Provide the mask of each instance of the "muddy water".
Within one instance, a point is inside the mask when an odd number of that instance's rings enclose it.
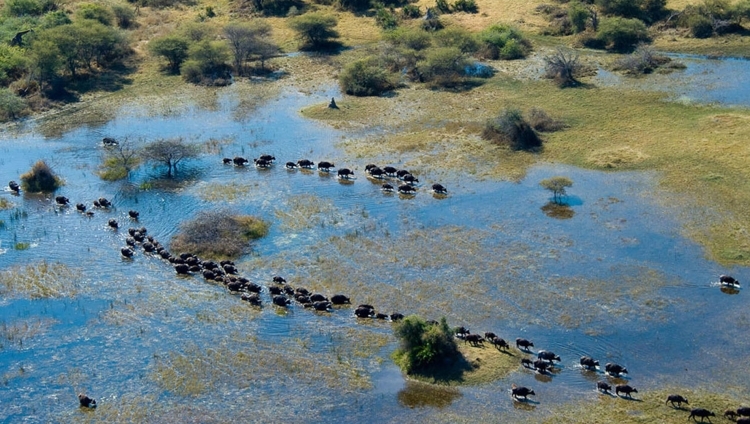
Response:
[[[688,383],[711,389],[731,386],[750,394],[742,355],[732,354],[747,349],[745,294],[727,295],[710,283],[722,272],[746,275],[747,269],[727,270],[704,259],[702,249],[681,236],[676,214],[652,201],[657,175],[641,173],[600,173],[553,165],[534,166],[520,183],[478,181],[456,174],[441,181],[451,193],[438,199],[427,191],[434,177],[413,169],[422,182],[415,197],[387,195],[363,175],[366,159],[346,158],[334,145],[348,135],[299,117],[297,110],[339,94],[333,88],[310,95],[287,92],[250,114],[235,113],[240,100],[231,87],[221,91],[214,108],[189,107],[168,116],[155,116],[138,107],[124,108],[115,120],[94,128],[81,128],[57,138],[43,138],[34,126],[0,140],[0,181],[16,180],[36,159],[47,159],[67,183],[58,193],[88,205],[99,196],[111,199],[115,207],[85,218],[72,207],[60,208],[48,196],[0,194],[17,206],[0,214],[0,267],[5,270],[43,260],[62,262],[77,272],[74,297],[33,300],[7,293],[0,304],[2,327],[0,421],[137,421],[200,422],[348,419],[391,421],[491,417],[542,417],[557,402],[596,396],[591,387],[603,374],[583,371],[575,365],[582,354],[626,365],[637,388]],[[272,223],[271,231],[239,265],[243,274],[264,285],[275,275],[285,275],[293,284],[330,294],[341,292],[386,312],[417,312],[433,319],[444,316],[477,332],[493,331],[508,339],[525,337],[563,357],[558,373],[543,377],[524,370],[485,386],[441,390],[405,381],[388,357],[396,345],[389,322],[356,322],[347,308],[319,315],[295,306],[284,312],[269,305],[258,311],[200,278],[177,278],[169,265],[139,252],[131,261],[120,257],[127,226],[144,226],[158,239],[166,243],[183,220],[218,206],[260,216]],[[184,164],[174,179],[166,179],[163,169],[144,166],[124,182],[103,182],[94,174],[103,153],[102,136],[147,140],[178,136],[197,143],[219,140],[198,159]],[[551,198],[537,183],[554,175],[566,175],[574,181],[569,200],[574,214],[568,219],[551,219],[541,209]],[[303,158],[326,160],[354,169],[357,178],[347,184],[326,173],[285,170],[282,163]],[[254,156],[273,153],[280,163],[270,170],[224,166],[221,157]],[[507,397],[511,383],[534,386],[540,403],[518,409]],[[92,414],[77,410],[75,394],[81,390],[99,398],[102,406]],[[107,227],[108,218],[118,218],[122,228],[116,232]],[[128,209],[141,211],[139,223],[128,221]],[[241,188],[239,197],[222,195],[229,187]],[[14,249],[17,242],[30,243],[29,250]]]

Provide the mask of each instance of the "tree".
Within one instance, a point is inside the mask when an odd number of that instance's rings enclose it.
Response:
[[[542,187],[552,192],[553,194],[553,203],[560,205],[562,204],[562,199],[566,194],[566,188],[571,187],[574,183],[567,177],[560,176],[556,176],[551,178],[542,180],[540,184]]]
[[[165,139],[159,140],[145,146],[142,153],[144,159],[150,161],[160,162],[168,167],[168,176],[171,177],[174,169],[175,173],[177,165],[184,160],[197,157],[200,150],[197,145],[190,144],[186,144],[181,137],[173,139]]]
[[[461,80],[463,74],[466,68],[470,64],[468,58],[458,48],[452,47],[444,47],[442,48],[435,48],[428,51],[424,60],[417,63],[417,68],[425,80],[429,81],[433,81],[438,84],[446,86],[457,83]]]
[[[49,40],[37,40],[32,45],[30,53],[30,64],[31,74],[35,76],[41,89],[44,89],[45,83],[52,81],[56,76],[62,64],[60,59],[61,54],[56,44]]]
[[[108,146],[99,174],[102,179],[112,181],[127,178],[132,170],[140,164],[141,159],[139,156],[139,152],[131,141],[127,139],[123,139],[113,146]]]
[[[26,109],[27,105],[25,100],[18,96],[10,90],[6,88],[0,88],[0,117],[4,120],[14,120]]]
[[[544,58],[546,70],[546,77],[555,80],[560,87],[567,87],[576,86],[580,84],[576,77],[581,73],[583,66],[579,61],[579,57],[575,52],[571,51],[566,52],[563,48],[558,47],[555,53]]]
[[[154,55],[164,57],[168,62],[168,68],[171,73],[179,73],[180,65],[187,59],[189,46],[188,42],[186,39],[176,35],[167,35],[167,36],[151,40],[148,45],[149,51]]]
[[[395,332],[400,342],[400,347],[394,354],[394,358],[400,367],[408,374],[414,373],[435,364],[441,364],[446,360],[452,360],[461,356],[453,334],[444,316],[438,324],[429,324],[419,316],[412,315],[407,317],[396,326]]]
[[[80,4],[76,12],[76,16],[80,19],[88,19],[97,21],[106,26],[111,26],[115,17],[113,12],[108,8],[101,4],[89,3],[87,4]]]
[[[271,26],[267,23],[263,21],[254,21],[247,24],[230,24],[223,29],[233,55],[234,68],[239,75],[244,75],[244,63],[254,58],[256,58],[261,61],[261,68],[264,68],[265,61],[277,53],[279,49],[277,45],[270,41],[271,30]]]
[[[331,43],[333,38],[339,38],[339,33],[333,29],[338,24],[337,20],[334,16],[324,15],[320,13],[310,13],[290,19],[288,24],[291,29],[294,30],[303,41],[303,48],[311,50],[320,49]]]
[[[568,8],[568,16],[573,27],[576,33],[582,32],[586,29],[586,25],[590,18],[591,14],[589,7],[578,1],[574,1],[576,2],[572,2]]]

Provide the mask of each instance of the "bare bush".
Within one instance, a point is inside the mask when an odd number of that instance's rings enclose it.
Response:
[[[672,60],[670,58],[662,55],[657,55],[652,48],[645,45],[641,45],[631,54],[619,60],[616,64],[616,69],[625,71],[631,74],[638,75],[651,73],[652,72],[659,67],[666,64]]]
[[[53,171],[45,161],[39,160],[32,166],[31,170],[21,175],[22,187],[23,190],[29,192],[51,192],[63,185],[62,181]]]
[[[552,117],[548,113],[542,109],[534,107],[529,112],[528,117],[528,121],[534,130],[541,132],[555,132],[564,129],[567,125],[563,122]]]
[[[175,139],[166,139],[158,140],[145,146],[142,153],[144,159],[151,161],[160,162],[168,167],[168,174],[171,178],[173,170],[176,170],[177,165],[183,160],[197,157],[201,149],[196,145],[185,143],[181,137]]]
[[[171,242],[171,250],[178,252],[187,252],[209,258],[235,258],[246,252],[250,248],[249,241],[263,237],[268,233],[268,224],[259,218],[245,215],[237,215],[226,209],[221,210],[200,212],[195,218],[180,225],[180,232],[174,236]]]
[[[580,83],[577,79],[583,71],[584,67],[580,61],[578,54],[573,51],[566,51],[559,47],[555,53],[544,58],[546,66],[546,77],[554,80],[561,87],[568,87],[580,85]]]
[[[516,109],[506,109],[495,118],[488,121],[485,126],[482,132],[482,137],[495,143],[508,145],[511,149],[516,150],[534,151],[540,149],[542,145],[542,141],[529,123],[524,118],[520,110]]]

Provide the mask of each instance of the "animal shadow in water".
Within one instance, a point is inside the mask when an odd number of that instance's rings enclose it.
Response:
[[[534,372],[534,379],[539,382],[542,383],[548,383],[552,381],[554,376],[547,372],[546,371],[542,373],[540,372]]]
[[[622,399],[627,401],[638,402],[643,402],[643,400],[637,398],[625,396],[619,395],[614,395]]]

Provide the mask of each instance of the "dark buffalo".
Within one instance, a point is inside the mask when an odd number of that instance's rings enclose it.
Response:
[[[436,194],[443,195],[447,195],[448,193],[447,189],[442,185],[437,183],[432,185],[432,191]]]
[[[396,322],[400,321],[404,319],[404,315],[400,313],[394,313],[390,315],[390,318],[392,322]]]
[[[697,421],[696,418],[700,418],[702,423],[704,419],[704,418],[708,418],[709,422],[711,422],[709,417],[714,416],[716,415],[712,412],[706,409],[702,408],[695,408],[693,409],[692,409],[688,417],[688,419],[692,418],[695,421]]]
[[[223,158],[222,160],[223,164],[227,165],[232,164],[232,159],[230,158]]]
[[[247,283],[242,283],[244,289],[250,292],[256,293],[260,293],[262,291],[262,287],[259,285],[255,283],[249,282],[245,282]]]
[[[497,336],[495,333],[491,332],[485,332],[484,334],[484,338],[488,340],[490,340],[496,338]]]
[[[135,239],[131,237],[127,237],[125,240],[126,244],[129,246],[135,246],[136,244],[136,243]]]
[[[112,205],[110,201],[107,199],[103,197],[101,197],[98,199],[98,203],[100,207],[104,208],[108,208]]]
[[[115,138],[109,137],[104,137],[102,140],[102,143],[104,146],[111,147],[119,145]]]
[[[254,163],[257,168],[270,168],[273,162],[262,159],[254,159]]]
[[[388,183],[384,183],[381,187],[381,190],[386,193],[392,193],[394,190],[394,186]]]
[[[260,155],[258,159],[261,160],[268,161],[266,162],[272,163],[276,160],[275,156],[266,154],[262,154],[264,155]]]
[[[550,364],[544,360],[540,359],[536,359],[538,360],[533,361],[533,368],[540,373],[544,373],[550,368]]]
[[[528,351],[530,347],[534,347],[534,346],[533,342],[523,338],[517,338],[516,341],[516,347],[520,349],[526,350]]]
[[[527,396],[531,395],[535,395],[535,391],[531,389],[523,386],[516,387],[515,384],[512,388],[512,397],[516,399],[520,397],[524,398],[524,400],[527,400]]]
[[[541,350],[537,353],[537,357],[540,359],[551,362],[553,361],[557,361],[559,362],[561,360],[559,356],[550,351],[542,350]]]
[[[372,177],[377,179],[381,179],[385,176],[385,172],[381,169],[377,167],[376,167],[372,169],[367,173]]]
[[[376,313],[375,315],[375,319],[383,320],[387,320],[388,319],[388,315],[383,313]]]
[[[319,171],[329,172],[331,168],[335,167],[334,163],[326,161],[320,161],[317,166]]]
[[[85,204],[81,203],[77,203],[79,204],[76,204],[76,209],[80,212],[85,212],[87,208]]]
[[[603,381],[600,381],[596,383],[597,389],[598,390],[604,393],[605,393],[609,394],[612,389],[611,385]]]
[[[477,346],[483,343],[485,340],[481,335],[477,334],[469,334],[464,337],[464,343],[468,343],[473,346]]]
[[[665,404],[667,403],[671,403],[674,408],[677,403],[677,407],[681,407],[682,403],[689,404],[688,399],[678,394],[672,394],[667,397]]]
[[[283,289],[280,287],[270,286],[269,288],[268,286],[269,292],[272,295],[280,295],[283,293]]]
[[[302,294],[308,296],[312,294],[306,288],[302,287],[298,287],[295,289],[295,293],[297,293]]]
[[[121,255],[127,258],[132,258],[134,254],[134,250],[128,247],[125,247],[121,248]]]
[[[741,407],[736,410],[738,416],[750,416],[750,407]]]
[[[202,273],[202,276],[207,280],[214,280],[216,277],[216,275],[212,270],[204,269]]]
[[[331,303],[327,301],[315,301],[317,302],[313,302],[313,308],[317,311],[323,311],[328,312],[331,308]]]
[[[231,292],[239,292],[243,291],[243,284],[238,281],[231,281],[227,284],[226,285],[227,289]]]
[[[228,264],[223,266],[225,273],[230,274],[237,275],[238,273],[238,271],[236,267]]]
[[[737,418],[737,414],[735,410],[729,409],[724,412],[725,419],[726,418],[733,421]]]
[[[80,407],[91,408],[93,408],[92,409],[97,407],[97,403],[95,399],[91,398],[85,394],[81,393],[79,395],[78,393],[78,398]]]
[[[365,166],[365,170],[368,174],[372,169],[379,168],[377,165],[373,164],[368,164]]]
[[[736,424],[750,424],[750,418],[740,418],[736,420]]]
[[[285,166],[287,170],[288,169],[293,170],[297,168],[299,166],[294,162],[293,162],[289,161],[291,162],[286,162]]]
[[[395,176],[398,171],[395,167],[391,166],[385,166],[383,169],[384,172],[389,176]]]
[[[188,265],[184,264],[176,264],[174,267],[177,274],[185,275],[189,274],[189,270],[190,268]]]
[[[580,359],[580,365],[584,367],[589,369],[594,368],[597,366],[599,366],[599,362],[588,356],[582,356]]]
[[[309,160],[305,159],[302,159],[297,161],[297,165],[302,168],[309,169],[313,168],[315,165],[315,163]]]
[[[403,184],[398,187],[398,191],[400,194],[411,195],[415,194],[416,193],[416,189],[412,186],[407,184]]]
[[[399,170],[396,172],[396,176],[400,179],[402,179],[404,175],[410,174],[411,173],[407,170]]]
[[[282,307],[287,307],[291,302],[286,296],[280,295],[275,295],[277,296],[273,296],[272,301],[273,299],[273,304]]]
[[[361,304],[357,306],[359,307],[357,308],[364,308],[369,309],[374,311],[375,307],[369,304]]]
[[[324,295],[317,293],[310,295],[310,299],[314,302],[328,301],[328,300]]]
[[[251,305],[256,306],[261,306],[262,303],[260,298],[258,294],[254,293],[249,294],[245,293],[241,295],[241,299],[250,303]]]
[[[408,184],[412,185],[420,182],[419,181],[417,178],[410,174],[405,174],[402,178],[402,180]]]
[[[341,294],[337,294],[337,295],[332,296],[331,301],[333,305],[351,304],[350,299],[346,296]]]
[[[282,277],[277,275],[273,277],[273,282],[277,284],[285,284],[286,282],[286,280]]]
[[[284,285],[283,289],[285,294],[290,295],[294,295],[295,293],[294,289],[290,286],[288,285]]]
[[[615,388],[615,394],[619,396],[620,393],[624,393],[627,397],[631,397],[632,392],[633,393],[638,393],[637,389],[626,384],[624,385],[616,385]]]
[[[356,317],[361,318],[370,318],[374,316],[374,310],[369,308],[365,308],[360,306],[354,312]]]
[[[728,275],[720,275],[719,278],[721,285],[732,287],[740,287],[740,282],[733,277]]]
[[[605,372],[612,375],[617,376],[624,373],[628,373],[628,370],[624,367],[618,364],[612,363],[608,363],[606,364],[605,365]]]
[[[508,349],[510,347],[508,343],[503,339],[499,337],[495,337],[489,340],[496,348],[500,349],[500,348],[504,349]]]
[[[64,196],[56,196],[55,199],[56,203],[60,205],[66,205],[70,202],[68,198]]]
[[[109,219],[108,224],[108,226],[114,229],[116,229],[120,226],[119,225],[116,219]]]
[[[248,163],[249,163],[249,160],[243,157],[242,157],[237,156],[233,158],[232,161],[236,166],[243,166]]]
[[[15,181],[11,180],[8,184],[8,186],[10,189],[12,191],[17,194],[20,192],[20,188],[19,184]]]
[[[526,358],[522,358],[521,361],[522,366],[525,368],[533,368],[533,361],[530,359]]]
[[[128,213],[129,217],[136,220],[139,218],[139,212],[134,210],[129,210]]]
[[[155,249],[155,247],[153,243],[149,242],[145,242],[142,246],[145,252],[153,252]]]
[[[350,179],[354,178],[354,172],[347,168],[342,168],[337,171],[338,178],[345,179]]]
[[[295,294],[294,297],[296,301],[302,304],[311,304],[312,302],[309,296],[308,296],[301,294]]]

